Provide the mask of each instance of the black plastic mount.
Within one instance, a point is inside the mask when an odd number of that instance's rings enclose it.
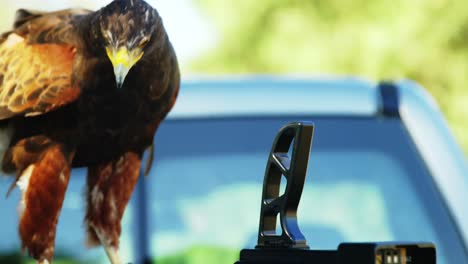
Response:
[[[434,245],[430,243],[403,243],[394,242],[390,243],[344,243],[340,244],[337,250],[303,250],[281,249],[260,249],[253,250],[245,249],[241,251],[240,260],[235,264],[337,264],[436,264],[436,250]]]
[[[264,180],[260,219],[258,241],[257,248],[288,248],[309,249],[304,235],[300,231],[297,221],[297,210],[300,200],[306,176],[314,129],[314,124],[305,122],[295,122],[284,126],[279,132],[273,144],[267,165]],[[287,182],[284,194],[280,195],[280,186],[282,177],[286,178]],[[276,234],[277,217],[279,213],[282,233]],[[292,144],[291,158],[288,154]]]

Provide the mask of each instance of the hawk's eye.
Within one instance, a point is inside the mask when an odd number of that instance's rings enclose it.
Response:
[[[141,48],[142,48],[148,44],[150,40],[150,39],[149,37],[145,37],[139,42],[138,46]]]

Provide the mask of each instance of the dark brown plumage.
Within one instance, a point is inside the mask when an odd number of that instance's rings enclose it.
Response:
[[[50,263],[53,259],[55,231],[72,167],[88,167],[85,225],[90,246],[103,244],[112,263],[119,263],[118,250],[122,215],[136,183],[139,174],[142,154],[152,144],[154,135],[160,123],[175,103],[180,81],[177,59],[157,11],[142,0],[115,0],[107,6],[96,12],[79,9],[74,9],[45,13],[22,10],[18,11],[13,30],[0,36],[0,117],[1,137],[0,148],[5,150],[2,162],[3,171],[17,174],[16,183],[23,192],[20,217],[19,231],[23,247],[40,263]]]

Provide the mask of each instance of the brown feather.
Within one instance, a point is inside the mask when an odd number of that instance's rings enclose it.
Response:
[[[27,22],[40,16],[46,13],[41,11],[22,9],[20,9],[16,11],[13,27],[16,28],[20,27],[22,25]]]
[[[14,24],[14,33],[18,34],[26,39],[28,43],[44,43],[67,44],[71,44],[75,45],[80,41],[76,34],[76,29],[73,25],[73,20],[77,17],[93,13],[89,10],[77,8],[73,9],[69,9],[52,12],[45,12],[22,9],[18,10],[16,16]]]
[[[0,84],[0,119],[8,118],[15,115],[22,114],[27,116],[42,114],[58,108],[75,100],[80,95],[80,89],[71,83],[73,62],[76,51],[73,47],[65,45],[51,44],[27,44],[22,37],[12,33],[0,46],[0,65],[7,65],[9,66],[0,68],[0,76],[2,76]]]
[[[28,166],[37,162],[41,157],[44,152],[53,142],[49,139],[43,136],[35,136],[25,139],[21,140],[7,150],[3,158],[2,167],[2,171],[9,173],[17,172],[15,180],[10,187],[6,195],[7,198],[16,185],[23,172]]]
[[[88,232],[88,246],[95,246],[101,244],[96,233],[101,234],[108,242],[108,246],[118,247],[121,230],[121,219],[139,176],[141,160],[137,154],[131,152],[127,152],[117,160],[93,167],[88,168],[87,187],[87,208],[85,222]]]
[[[66,157],[59,145],[55,145],[46,150],[39,161],[29,166],[22,174],[23,174],[19,181],[23,180],[23,187],[22,210],[20,210],[20,218],[19,231],[22,242],[22,247],[26,249],[32,257],[40,261],[46,260],[51,262],[54,254],[54,243],[56,231],[56,227],[64,198],[70,175],[70,169],[69,158]],[[47,217],[44,217],[44,212],[47,212]],[[22,179],[24,176],[29,179]]]

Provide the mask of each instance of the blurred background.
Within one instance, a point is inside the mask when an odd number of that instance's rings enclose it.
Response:
[[[384,1],[346,0],[146,0],[158,9],[178,55],[184,79],[202,75],[217,77],[235,74],[295,75],[306,76],[354,76],[376,81],[406,78],[417,81],[429,91],[438,103],[458,141],[468,155],[468,16],[468,2],[460,0],[391,0]],[[38,0],[3,0],[0,12],[0,32],[10,30],[16,9],[54,10],[75,7],[82,7],[95,10],[107,4],[111,0],[64,0],[47,2]],[[217,193],[217,199],[209,195],[205,202],[188,199],[182,203],[189,215],[184,217],[194,223],[209,226],[202,217],[225,206],[225,201],[232,201],[232,196],[228,195],[224,198]],[[218,263],[219,259],[229,259],[224,263],[231,263],[238,257],[238,249],[233,250],[220,247],[216,252],[209,248],[192,248],[185,253],[192,263]],[[75,208],[76,214],[63,214],[64,223],[72,223],[66,227],[81,223],[80,196],[81,184],[66,195],[65,208]],[[177,237],[172,234],[163,234],[160,244],[175,248],[184,240],[191,243],[200,237],[196,232],[190,239]],[[131,227],[136,224],[129,217],[124,221],[123,248],[128,248]],[[261,176],[265,167],[263,154],[256,159],[257,163],[243,166],[256,169]],[[75,228],[73,233],[60,233],[63,239],[70,237],[70,248],[75,247],[74,237],[80,230]],[[196,160],[202,174],[210,175],[203,170],[211,166],[211,160]],[[367,202],[380,201],[372,189],[362,195]],[[179,256],[164,257],[159,263],[184,263]],[[258,188],[246,186],[246,197],[257,197]],[[338,197],[345,192],[338,188],[331,196]],[[336,202],[346,208],[348,198]],[[245,211],[258,212],[257,204]],[[324,197],[325,191],[318,190],[314,195]],[[92,256],[103,256],[102,251],[94,251]],[[161,170],[176,171],[172,166]],[[197,207],[198,203],[203,205],[210,204],[205,208]],[[124,256],[132,254],[123,249]],[[9,203],[16,204],[14,196]],[[239,233],[239,237],[245,238],[244,233]],[[242,229],[244,223],[236,223]],[[131,205],[127,211],[135,210]],[[258,227],[256,221],[251,228]],[[379,230],[387,236],[386,230]],[[211,252],[208,260],[206,252]],[[371,233],[377,233],[371,227]],[[191,186],[184,193],[189,193]],[[231,188],[225,192],[230,194]]]
[[[467,2],[460,0],[417,0],[413,1],[397,0],[390,1],[342,0],[319,1],[293,0],[284,1],[270,0],[147,0],[159,10],[181,61],[181,67],[186,78],[191,75],[260,74],[343,75],[353,75],[374,80],[408,78],[419,82],[433,95],[448,120],[453,131],[464,150],[468,154],[468,88],[468,25]],[[76,6],[96,9],[106,4],[110,0],[64,0],[46,3],[36,0],[4,0],[1,11],[0,30],[5,32],[10,26],[16,9],[21,7],[44,10],[51,10]]]

